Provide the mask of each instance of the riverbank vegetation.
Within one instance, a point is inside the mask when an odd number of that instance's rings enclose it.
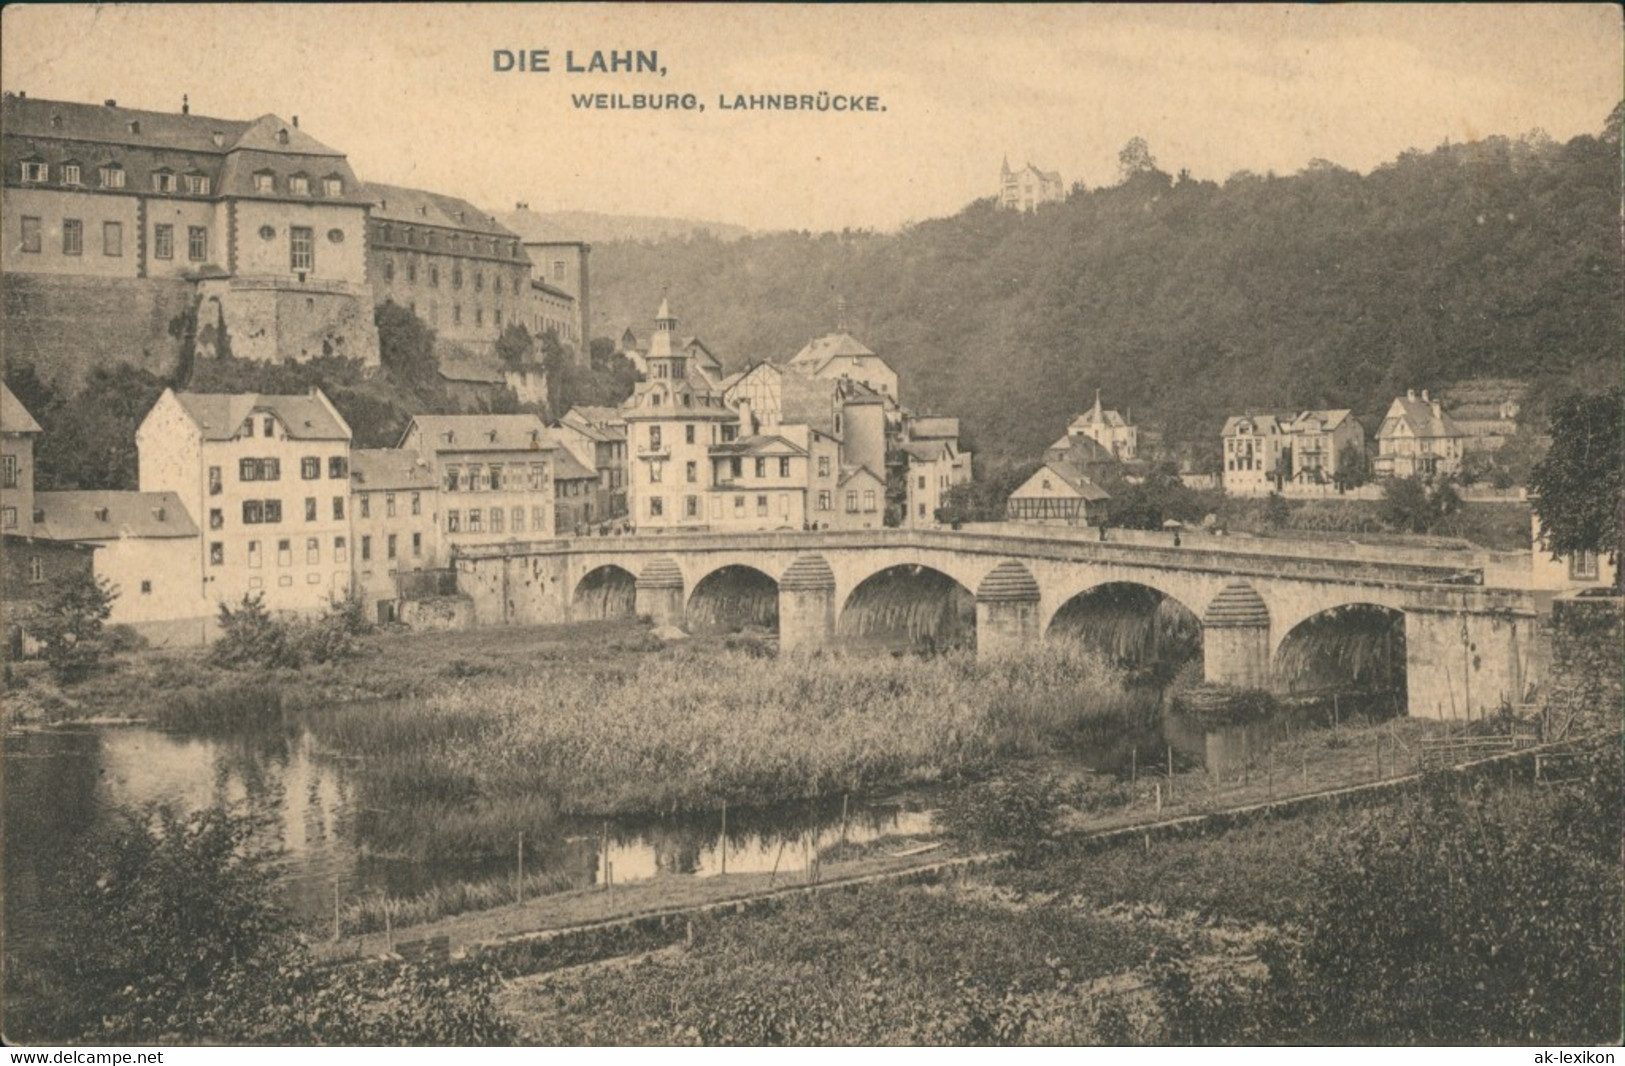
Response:
[[[1621,930],[1618,738],[1574,759],[1559,782],[1534,784],[1526,764],[1474,779],[1440,774],[1363,811],[1330,810],[1285,820],[1261,820],[1221,835],[1099,850],[1062,840],[1032,861],[928,887],[885,887],[794,902],[765,917],[708,919],[698,924],[691,943],[638,961],[541,975],[512,984],[502,1000],[526,1041],[545,1043],[989,1043],[993,1044],[1612,1043],[1619,1039]]]

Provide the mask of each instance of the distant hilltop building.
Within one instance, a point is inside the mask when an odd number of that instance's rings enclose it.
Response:
[[[1002,164],[999,203],[1001,208],[1032,211],[1041,203],[1062,201],[1065,197],[1064,185],[1059,172],[1041,170],[1030,163],[1018,170],[1011,170],[1007,156]]]

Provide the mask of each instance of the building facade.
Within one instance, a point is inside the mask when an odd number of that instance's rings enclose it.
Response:
[[[1406,396],[1396,398],[1390,406],[1377,432],[1377,455],[1373,464],[1376,476],[1399,478],[1413,477],[1430,478],[1450,476],[1459,472],[1465,452],[1466,436],[1443,410],[1440,400],[1430,398],[1427,390],[1408,390]]]
[[[1366,446],[1365,431],[1347,409],[1303,410],[1283,424],[1285,436],[1283,458],[1286,481],[1298,485],[1325,485],[1337,483],[1351,448],[1363,456]]]
[[[555,528],[554,449],[545,425],[537,415],[421,415],[414,417],[402,438],[400,449],[416,453],[430,468],[438,488],[441,512],[440,539],[449,559],[462,547],[553,537]]]
[[[523,249],[531,265],[531,304],[528,313],[532,323],[532,334],[539,336],[549,328],[555,329],[560,340],[572,346],[580,361],[587,361],[591,326],[590,245],[582,241],[526,239],[523,243]]]
[[[366,283],[366,200],[345,157],[274,114],[247,121],[133,109],[6,95],[3,106],[4,168],[0,269],[9,274],[188,282],[196,287],[198,354],[207,357],[228,351],[236,357],[280,362],[336,354],[377,364],[377,342]]]
[[[415,451],[399,449],[357,449],[352,452],[350,485],[353,539],[352,561],[355,593],[379,622],[394,621],[402,591],[400,574],[436,569],[445,566],[441,540],[438,483],[430,463]]]
[[[1095,401],[1091,409],[1075,418],[1068,428],[1068,436],[1082,436],[1094,441],[1120,462],[1131,462],[1137,459],[1139,446],[1138,429],[1117,411],[1102,408],[1099,390],[1096,390]]]
[[[899,448],[906,460],[907,497],[902,525],[917,528],[935,526],[937,510],[944,505],[948,491],[955,485],[970,482],[972,476],[970,455],[959,450],[957,442],[948,440],[907,441]]]
[[[597,481],[593,491],[595,515],[599,521],[620,519],[626,515],[627,444],[625,423],[617,409],[579,406],[567,412],[553,432],[555,440],[574,455],[577,461],[597,471]]]
[[[1110,498],[1109,494],[1079,470],[1064,461],[1048,461],[1007,498],[1006,518],[1011,521],[1044,524],[1075,525],[1102,524]]]
[[[1228,417],[1222,431],[1223,460],[1222,481],[1225,492],[1234,495],[1266,495],[1280,490],[1284,479],[1281,458],[1285,435],[1285,417],[1266,412]]]
[[[33,533],[34,493],[34,441],[42,429],[10,389],[0,383],[0,533],[27,536]]]
[[[406,307],[437,331],[438,339],[483,355],[488,353],[506,326],[529,324],[531,267],[517,235],[465,200],[435,192],[372,182],[364,190],[371,204],[367,247],[368,269],[375,301]]]
[[[1065,191],[1060,172],[1045,172],[1030,163],[1020,169],[1012,171],[1007,156],[1001,166],[999,193],[999,206],[1004,209],[1032,211],[1041,203],[1061,201],[1065,199]]]
[[[320,389],[304,395],[177,393],[167,388],[137,430],[141,491],[174,493],[188,514],[198,515],[201,532],[197,545],[202,596],[211,603],[236,605],[246,596],[260,595],[269,611],[314,614],[349,596],[351,579],[350,428]]]

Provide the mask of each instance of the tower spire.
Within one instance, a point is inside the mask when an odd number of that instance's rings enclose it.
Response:
[[[1092,414],[1092,418],[1097,424],[1101,423],[1103,419],[1099,387],[1095,391],[1095,399]]]

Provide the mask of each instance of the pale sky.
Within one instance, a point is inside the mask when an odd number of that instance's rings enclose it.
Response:
[[[1032,163],[1093,187],[1115,181],[1117,151],[1133,136],[1144,136],[1163,169],[1221,181],[1236,170],[1295,172],[1317,156],[1362,172],[1411,148],[1541,128],[1558,140],[1598,131],[1623,92],[1621,12],[1611,5],[1031,6],[920,5],[722,6],[695,4],[331,6],[51,6],[6,6],[0,36],[0,86],[33,96],[174,111],[188,93],[193,113],[235,119],[299,115],[303,130],[345,153],[361,178],[451,192],[495,212],[525,200],[535,209],[680,216],[772,229],[884,228],[948,214],[994,191],[1001,158]],[[820,92],[880,96],[884,114],[724,112],[719,95]],[[666,76],[564,73],[564,52],[656,50]],[[705,112],[575,110],[572,93],[695,93]],[[553,73],[493,73],[493,50],[551,49]]]

